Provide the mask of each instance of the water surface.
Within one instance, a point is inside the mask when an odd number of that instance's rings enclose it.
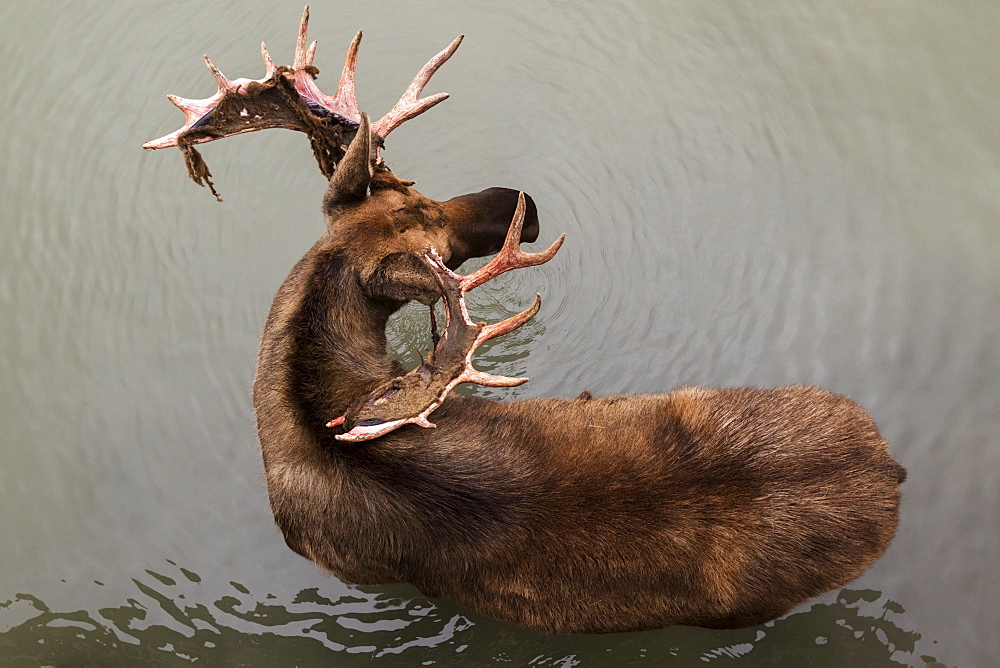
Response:
[[[354,589],[324,575],[285,547],[268,511],[249,398],[258,337],[273,294],[288,270],[323,230],[318,206],[325,186],[303,136],[288,132],[255,133],[208,145],[203,151],[225,203],[188,181],[177,151],[142,152],[140,143],[179,127],[182,116],[162,96],[207,97],[215,88],[199,57],[206,52],[231,78],[263,74],[257,44],[264,38],[277,61],[290,61],[301,4],[296,3],[80,3],[41,1],[0,5],[0,54],[4,60],[0,248],[0,449],[0,660],[18,665],[208,661],[264,665],[369,662],[587,665],[737,661],[760,664],[805,657],[817,665],[910,664],[987,665],[998,655],[1000,520],[1000,86],[994,43],[1000,27],[1000,6],[993,3],[695,3],[314,3],[311,26],[323,83],[332,90],[349,39],[365,28],[357,81],[362,107],[377,116],[390,107],[420,64],[462,32],[467,41],[428,87],[453,98],[392,135],[386,157],[395,171],[438,200],[495,185],[525,189],[539,204],[543,243],[566,231],[568,241],[554,262],[477,289],[473,311],[492,320],[525,307],[537,290],[546,298],[537,320],[481,352],[480,368],[534,379],[515,391],[478,390],[499,397],[659,392],[684,384],[720,386],[810,383],[850,396],[867,408],[909,472],[899,535],[884,557],[864,577],[770,625],[727,633],[681,628],[639,634],[587,637],[545,636],[494,622],[406,587]],[[426,343],[423,310],[409,307],[391,322],[390,343],[405,360]]]

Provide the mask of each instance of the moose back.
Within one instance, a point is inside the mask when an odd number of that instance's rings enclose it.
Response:
[[[192,145],[255,129],[284,127],[308,132],[320,167],[332,177],[323,202],[326,231],[293,269],[277,293],[265,326],[253,396],[273,516],[289,547],[349,583],[409,582],[430,596],[446,596],[494,618],[555,632],[631,631],[680,624],[730,628],[762,623],[859,576],[883,553],[895,533],[904,469],[892,459],[870,416],[849,399],[812,387],[716,389],[684,388],[666,394],[500,402],[449,394],[460,381],[507,387],[527,380],[482,374],[471,366],[473,351],[483,341],[514,329],[538,312],[539,300],[528,310],[494,326],[471,322],[464,294],[504,271],[549,261],[562,239],[543,253],[523,253],[517,246],[539,236],[538,214],[530,198],[500,187],[439,202],[424,197],[382,163],[382,145],[390,130],[446,97],[418,97],[430,77],[458,46],[459,39],[425,66],[393,109],[375,124],[357,109],[353,77],[360,33],[351,46],[337,93],[328,98],[315,86],[314,45],[306,47],[307,8],[302,23],[293,67],[276,67],[264,48],[265,78],[229,80],[208,61],[220,91],[209,100],[170,99],[186,113],[186,126],[146,147],[181,146],[193,177],[204,183],[210,174]],[[447,320],[430,357],[408,374],[388,352],[385,330],[389,316],[410,299],[431,305],[443,298]],[[468,277],[453,273],[466,259],[501,252],[493,262]]]

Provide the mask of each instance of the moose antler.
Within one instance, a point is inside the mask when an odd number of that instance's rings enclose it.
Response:
[[[485,373],[474,368],[472,362],[473,353],[484,342],[515,330],[536,315],[541,306],[541,296],[537,295],[531,307],[516,315],[491,325],[471,322],[465,300],[466,293],[501,274],[514,269],[539,265],[549,261],[562,245],[565,235],[560,236],[547,250],[535,253],[521,252],[519,245],[525,210],[524,194],[520,192],[516,210],[501,251],[486,265],[472,274],[461,276],[449,270],[434,247],[420,257],[433,272],[441,288],[446,316],[445,329],[433,352],[418,368],[381,386],[369,394],[355,401],[343,416],[329,422],[328,427],[346,424],[352,429],[335,437],[341,441],[361,441],[376,438],[409,423],[431,428],[436,426],[428,420],[429,415],[440,406],[454,387],[464,381],[492,387],[513,387],[527,382],[529,378],[513,378]]]
[[[314,81],[320,71],[313,65],[317,41],[307,47],[309,10],[307,5],[302,15],[292,67],[276,66],[263,42],[260,49],[267,70],[261,79],[228,79],[206,55],[205,60],[217,83],[218,91],[210,98],[195,100],[168,95],[168,99],[185,114],[185,124],[178,130],[143,144],[146,149],[178,147],[184,152],[189,174],[198,184],[211,186],[210,174],[204,162],[192,146],[238,134],[271,128],[284,128],[308,133],[320,170],[329,178],[358,126],[361,118],[355,91],[355,71],[362,32],[358,31],[349,48],[336,93],[332,98],[321,92]],[[451,56],[464,38],[460,36],[422,67],[394,107],[371,126],[380,146],[392,130],[447,98],[448,93],[440,93],[421,99],[420,94],[433,75]],[[381,145],[375,160],[381,164]]]

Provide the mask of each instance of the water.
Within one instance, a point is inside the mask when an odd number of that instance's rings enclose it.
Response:
[[[225,203],[188,181],[177,151],[142,152],[140,143],[179,127],[182,117],[162,96],[206,97],[215,87],[199,58],[205,52],[231,77],[263,74],[256,44],[263,38],[278,62],[290,62],[300,3],[77,3],[43,1],[0,5],[0,53],[3,57],[0,265],[0,444],[0,664],[314,663],[608,665],[717,662],[990,665],[999,653],[1000,446],[1000,82],[994,54],[1000,7],[993,3],[595,3],[549,6],[527,3],[313,4],[311,34],[321,41],[316,61],[330,90],[353,32],[365,28],[357,81],[362,108],[381,116],[419,66],[461,32],[468,39],[428,87],[453,98],[392,135],[386,157],[396,172],[438,199],[494,185],[524,188],[539,204],[543,243],[566,231],[568,242],[554,262],[478,289],[472,312],[490,320],[520,309],[540,290],[546,300],[538,319],[480,353],[479,368],[534,378],[520,389],[480,391],[506,397],[661,391],[683,384],[724,386],[811,383],[849,395],[868,408],[908,472],[899,534],[885,556],[864,577],[770,625],[731,632],[678,628],[640,634],[585,637],[546,636],[500,624],[406,587],[353,588],[327,577],[286,548],[268,513],[249,397],[259,333],[275,289],[323,228],[318,210],[324,184],[302,136],[284,131],[252,134],[209,145],[203,151]],[[414,307],[393,319],[390,340],[405,360],[424,342],[424,313]]]

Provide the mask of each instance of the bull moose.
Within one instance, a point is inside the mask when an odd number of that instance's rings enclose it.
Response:
[[[582,633],[630,631],[677,625],[730,628],[759,624],[860,575],[883,553],[895,533],[904,473],[870,418],[854,401],[813,387],[714,389],[687,387],[656,395],[498,401],[449,393],[461,381],[508,387],[528,380],[485,374],[472,366],[473,351],[485,340],[509,332],[536,314],[540,298],[525,312],[493,326],[470,320],[465,293],[506,271],[548,262],[560,247],[561,237],[544,252],[527,254],[518,246],[539,236],[538,214],[531,197],[501,187],[438,202],[427,198],[390,171],[381,156],[391,130],[448,96],[419,97],[429,79],[457,48],[461,37],[424,65],[394,108],[374,124],[357,107],[353,77],[361,33],[352,42],[336,94],[329,98],[316,87],[315,42],[308,48],[306,7],[292,67],[277,67],[262,44],[267,72],[261,80],[229,80],[205,57],[220,90],[208,100],[169,99],[187,115],[184,127],[144,147],[180,146],[192,177],[211,187],[210,174],[194,145],[271,126],[304,131],[330,184],[321,203],[327,229],[293,269],[277,293],[264,328],[253,398],[273,518],[291,549],[350,584],[411,583],[430,596],[445,596],[488,616],[547,631]],[[387,351],[386,321],[410,299],[431,306],[444,300],[446,322],[429,357],[408,374]],[[454,273],[466,260],[500,252],[488,265],[468,276]]]

